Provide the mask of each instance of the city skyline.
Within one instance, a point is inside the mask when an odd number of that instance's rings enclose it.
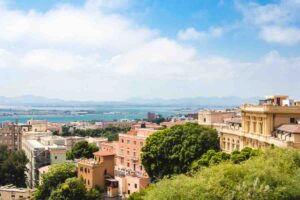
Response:
[[[0,82],[0,96],[19,96],[28,94],[70,100],[122,101],[133,97],[170,99],[186,97],[209,96],[227,96],[254,97],[275,94],[287,94],[294,98],[300,98],[298,90],[300,83],[300,27],[299,0],[224,1],[220,0],[188,1],[178,0],[171,4],[166,1],[148,0],[144,1],[130,0],[68,0],[60,1],[54,0],[43,2],[36,0],[21,1],[13,0],[3,0],[0,4]]]

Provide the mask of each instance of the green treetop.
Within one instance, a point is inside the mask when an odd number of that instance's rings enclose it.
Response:
[[[219,150],[219,140],[218,135],[216,130],[210,128],[204,127],[194,123],[188,123],[184,125],[176,125],[170,128],[158,131],[154,133],[149,137],[147,138],[146,143],[142,150],[142,163],[150,177],[161,178],[164,176],[168,175],[184,173],[188,171],[192,162],[197,159],[209,149]]]

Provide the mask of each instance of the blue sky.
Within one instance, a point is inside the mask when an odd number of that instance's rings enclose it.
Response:
[[[4,28],[0,34],[0,70],[0,96],[15,96],[30,94],[68,99],[91,100],[121,100],[133,97],[156,98],[172,98],[202,96],[227,96],[231,95],[246,97],[276,94],[288,94],[296,98],[300,98],[299,90],[300,58],[300,0],[264,0],[259,1],[233,0],[114,0],[49,0],[45,1],[35,0],[2,0],[0,11],[0,26]]]

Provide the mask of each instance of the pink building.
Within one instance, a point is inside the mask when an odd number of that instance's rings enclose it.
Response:
[[[141,150],[145,143],[147,137],[157,130],[149,129],[135,129],[137,130],[130,131],[125,134],[119,134],[119,138],[118,147],[116,151],[116,164],[115,171],[116,169],[115,177],[119,182],[119,193],[125,196],[138,191],[145,188],[150,184],[150,180],[142,165],[141,160]]]

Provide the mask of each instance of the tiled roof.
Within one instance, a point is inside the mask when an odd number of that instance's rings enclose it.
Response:
[[[300,124],[284,124],[286,125],[282,125],[276,129],[278,130],[286,132],[295,133],[300,133]]]

